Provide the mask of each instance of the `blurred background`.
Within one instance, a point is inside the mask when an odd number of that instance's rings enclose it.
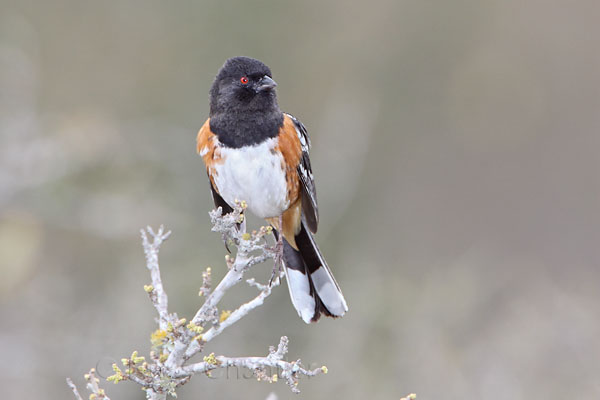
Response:
[[[297,317],[284,287],[277,289],[267,303],[210,344],[209,350],[230,355],[262,355],[285,334],[291,338],[290,356],[313,366],[328,365],[329,375],[302,380],[298,398],[281,382],[272,386],[253,379],[197,376],[178,392],[181,399],[218,398],[264,399],[272,390],[282,399],[372,398],[393,400],[413,391],[422,399],[597,399],[600,395],[600,154],[600,4],[596,1],[456,1],[378,0],[352,4],[342,1],[166,1],[0,0],[0,353],[0,386],[6,399],[72,398],[64,378],[71,375],[83,390],[82,375],[95,365],[106,377],[110,364],[136,349],[147,355],[155,312],[141,286],[149,282],[139,238],[139,228],[163,223],[174,232],[161,253],[162,271],[172,310],[189,319],[200,305],[201,270],[212,265],[216,279],[224,274],[224,250],[219,235],[211,234],[208,216],[212,203],[202,161],[195,153],[195,134],[208,115],[208,90],[217,71],[228,56],[245,55],[261,59],[274,70],[281,108],[294,114],[307,126],[313,142],[312,158],[320,202],[321,223],[317,239],[348,300],[350,311],[343,319],[307,326]],[[137,384],[104,385],[113,399],[143,399]],[[255,293],[242,286],[230,293],[223,306],[231,309]],[[271,264],[257,268],[254,274],[266,280]]]

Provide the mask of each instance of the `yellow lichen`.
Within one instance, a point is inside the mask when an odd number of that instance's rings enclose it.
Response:
[[[211,365],[218,365],[218,361],[216,358],[214,353],[210,353],[209,355],[204,357],[203,360],[205,362]]]
[[[153,347],[158,347],[162,345],[163,344],[163,340],[167,337],[167,332],[163,330],[159,329],[158,329],[151,334],[151,342]]]
[[[249,233],[245,233],[242,235],[242,239],[245,240],[250,240],[251,238],[251,234]]]
[[[121,381],[125,379],[125,378],[122,373],[122,372],[115,362],[112,366],[112,368],[115,373],[115,374],[108,377],[106,381],[111,381],[115,383],[116,384]]]
[[[194,333],[199,334],[203,332],[203,327],[195,324],[192,320],[191,322],[188,323],[187,328]]]
[[[139,364],[145,361],[145,357],[143,356],[138,356],[138,352],[136,351],[134,351],[131,356],[131,361],[135,364]]]
[[[151,293],[154,289],[153,285],[144,285],[144,289],[147,293]]]
[[[321,369],[324,374],[327,374],[328,372],[328,368],[326,366],[322,366]]]
[[[220,315],[219,322],[221,323],[225,321],[231,314],[232,313],[231,310],[222,310],[222,311]]]
[[[114,382],[115,385],[124,379],[122,375],[115,374],[108,377],[107,376],[107,381],[112,382]]]

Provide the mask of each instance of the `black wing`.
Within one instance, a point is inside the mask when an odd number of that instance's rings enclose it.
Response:
[[[312,233],[316,233],[319,219],[316,189],[309,156],[310,140],[305,126],[298,120],[294,116],[288,115],[293,122],[301,144],[302,150],[302,155],[297,170],[300,179],[302,190],[302,212],[308,227]]]
[[[213,200],[215,205],[215,209],[222,206],[222,216],[231,213],[234,209],[228,205],[225,201],[215,189],[210,179],[209,180],[209,184],[211,188],[211,192]],[[224,244],[227,251],[231,254],[231,251],[228,246],[228,241],[224,234],[223,236]],[[238,230],[241,226],[241,223],[237,223]],[[244,221],[245,223],[245,218]]]
[[[215,189],[210,179],[209,180],[209,184],[211,188],[211,192],[213,200],[215,205],[215,209],[219,207],[222,207],[222,213],[223,215],[231,213],[233,210],[225,201]]]

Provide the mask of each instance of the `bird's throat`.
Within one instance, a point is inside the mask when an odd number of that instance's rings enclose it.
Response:
[[[232,148],[238,148],[246,146],[259,144],[270,138],[276,137],[283,124],[283,113],[280,111],[270,111],[268,112],[240,112],[234,113],[230,112],[216,113],[210,117],[210,128],[217,136],[219,140],[224,146]]]

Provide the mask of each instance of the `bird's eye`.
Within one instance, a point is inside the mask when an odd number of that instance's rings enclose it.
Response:
[[[249,81],[247,77],[245,76],[243,76],[240,78],[240,82],[245,85],[248,84]]]

